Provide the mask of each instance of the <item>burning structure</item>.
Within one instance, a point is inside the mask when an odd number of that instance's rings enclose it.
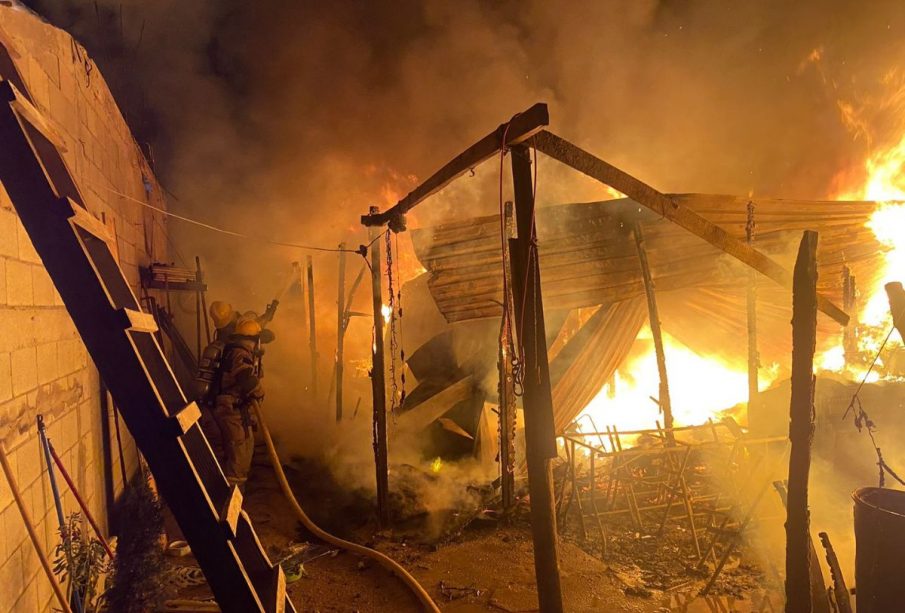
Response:
[[[743,610],[852,611],[851,584],[856,581],[859,611],[885,610],[897,599],[893,548],[902,526],[897,484],[901,359],[889,321],[903,327],[897,272],[898,181],[905,149],[901,144],[869,159],[864,189],[838,188],[827,201],[662,192],[558,135],[556,105],[535,104],[502,124],[423,180],[394,173],[383,210],[373,205],[359,221],[344,207],[342,244],[290,240],[171,211],[147,149],[137,146],[97,68],[79,44],[17,4],[0,7],[0,194],[7,209],[6,304],[0,323],[10,328],[0,450],[8,496],[0,499],[1,606],[11,610],[286,610],[348,606],[360,610],[650,610],[740,606]],[[264,315],[205,304],[227,249],[213,248],[214,274],[202,274],[200,258],[171,264],[192,241],[172,239],[167,221],[174,218],[217,237],[291,250],[290,278]],[[250,368],[261,383],[263,329],[272,319],[279,342],[268,348],[267,401],[241,402],[240,434],[210,426],[221,406],[196,389],[196,376],[223,392],[224,358],[214,336],[254,338]],[[229,470],[233,434],[249,445],[250,480]],[[261,297],[236,274],[236,301]],[[855,488],[857,571],[849,510]],[[493,187],[489,190],[464,187],[467,172]],[[337,302],[335,321],[323,314],[326,293]],[[126,584],[121,564],[143,564]],[[173,559],[162,562],[161,530]],[[468,123],[468,139],[481,131],[478,118]],[[822,52],[816,48],[803,65],[818,64]],[[289,321],[273,318],[280,301]],[[879,473],[879,488],[863,488]]]

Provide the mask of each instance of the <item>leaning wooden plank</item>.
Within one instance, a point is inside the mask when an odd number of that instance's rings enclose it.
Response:
[[[398,417],[398,428],[400,432],[418,433],[441,417],[454,406],[470,397],[473,391],[473,377],[469,375],[429,398]]]
[[[516,115],[509,121],[503,124],[453,159],[402,199],[395,205],[383,213],[369,214],[361,217],[362,224],[366,226],[376,226],[383,225],[406,213],[428,197],[441,189],[462,174],[498,153],[503,146],[510,146],[523,142],[538,132],[549,123],[547,104],[537,103],[525,111]]]
[[[571,143],[543,129],[533,137],[538,150],[564,164],[625,194],[634,200],[741,261],[784,287],[792,288],[792,277],[788,271],[769,257],[741,241],[732,237],[729,233],[688,208],[680,205],[676,200]],[[817,300],[818,308],[842,325],[847,325],[850,317],[826,298],[818,295]]]

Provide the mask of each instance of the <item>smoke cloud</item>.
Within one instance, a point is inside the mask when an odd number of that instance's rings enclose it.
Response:
[[[333,247],[346,240],[352,248],[368,240],[357,219],[371,204],[385,207],[489,130],[539,100],[549,103],[553,130],[663,190],[821,198],[833,193],[841,171],[857,165],[871,147],[898,138],[903,113],[885,94],[899,82],[895,67],[902,55],[905,6],[893,0],[864,4],[850,1],[704,3],[643,0],[635,2],[425,1],[322,2],[275,0],[31,1],[31,6],[83,42],[99,65],[169,192],[171,210],[258,237]],[[309,453],[334,445],[322,426],[333,419],[326,398],[335,339],[336,254],[315,253],[321,402],[306,403],[307,342],[300,299],[287,297],[272,327],[279,337],[267,356],[268,409],[279,432]],[[231,238],[172,221],[173,259],[189,262],[197,253],[205,264],[213,298],[231,300],[240,310],[261,309],[274,296],[292,261],[303,260],[306,253],[250,239]],[[410,226],[496,211],[500,181],[499,165],[490,161],[411,215]],[[605,198],[600,187],[541,158],[538,185],[539,204]],[[368,358],[371,343],[368,319],[355,318],[347,339],[348,377]],[[361,368],[347,391],[348,413],[362,397],[360,420],[367,420],[369,383]],[[352,309],[369,311],[367,280]],[[352,254],[348,259],[347,287],[363,262]],[[366,427],[362,431],[357,449],[370,454]]]

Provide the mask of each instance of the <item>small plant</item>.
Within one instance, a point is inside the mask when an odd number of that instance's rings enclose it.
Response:
[[[54,574],[58,576],[62,582],[69,582],[69,589],[78,593],[86,613],[98,610],[100,600],[97,588],[100,576],[108,571],[111,562],[106,559],[106,553],[100,540],[83,531],[83,522],[80,513],[71,513],[68,518],[66,525],[59,529],[60,539],[54,550]]]
[[[149,476],[136,478],[136,483],[126,489],[120,502],[119,516],[126,519],[119,531],[117,547],[110,587],[104,596],[107,610],[119,613],[142,613],[161,610],[163,606],[165,589],[163,578],[165,564],[160,539],[164,526],[161,504],[150,485]]]

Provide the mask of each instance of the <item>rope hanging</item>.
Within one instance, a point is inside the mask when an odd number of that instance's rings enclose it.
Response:
[[[888,465],[883,457],[881,449],[876,442],[874,434],[876,427],[875,423],[864,409],[860,397],[860,393],[868,377],[872,371],[889,340],[895,328],[893,326],[888,333],[873,359],[867,371],[862,379],[842,417],[844,421],[850,412],[854,413],[853,423],[859,432],[866,430],[877,457],[877,463],[879,474],[878,483],[881,488],[885,486],[885,477],[887,473],[905,487],[905,481]]]

